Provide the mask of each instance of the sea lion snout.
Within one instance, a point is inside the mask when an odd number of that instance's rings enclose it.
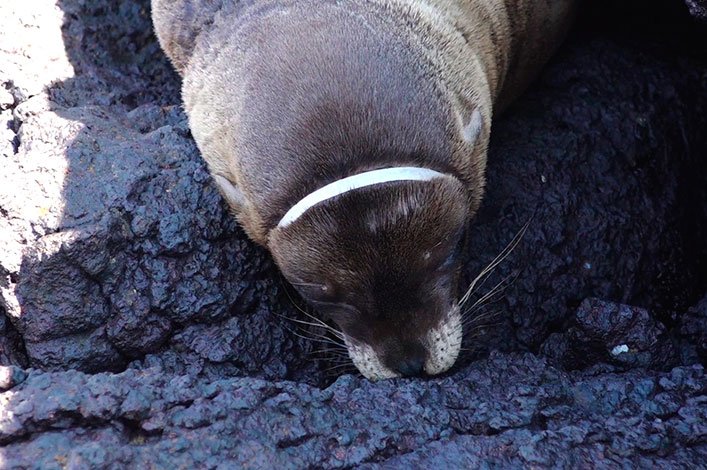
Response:
[[[431,310],[424,313],[428,320],[437,319],[435,326],[427,328],[420,327],[420,324],[409,324],[407,329],[401,326],[387,325],[389,331],[381,336],[383,339],[374,340],[370,343],[356,340],[346,335],[344,337],[350,358],[363,375],[372,380],[400,377],[434,376],[447,371],[454,365],[460,353],[463,333],[460,313],[455,304],[445,315]],[[409,339],[405,336],[411,333],[417,334],[415,339]]]

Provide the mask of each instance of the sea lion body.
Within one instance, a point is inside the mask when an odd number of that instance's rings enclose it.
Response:
[[[194,137],[220,190],[250,237],[270,250],[286,277],[320,310],[339,325],[354,363],[369,378],[442,372],[454,364],[461,339],[461,320],[454,306],[463,229],[478,208],[483,194],[486,158],[492,115],[519,94],[558,46],[570,24],[575,0],[278,0],[243,1],[153,0],[153,18],[160,43],[183,78],[183,100]],[[338,196],[312,207],[290,226],[279,224],[290,208],[320,188],[356,174],[382,168],[403,166],[434,170],[445,176],[422,182],[403,181],[374,185]]]

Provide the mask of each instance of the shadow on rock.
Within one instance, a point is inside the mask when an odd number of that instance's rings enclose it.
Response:
[[[22,335],[31,366],[47,369],[120,370],[131,360],[153,353],[149,364],[164,361],[174,368],[213,366],[228,374],[246,373],[271,378],[293,377],[305,370],[303,341],[283,329],[269,311],[291,315],[293,308],[281,301],[279,278],[268,256],[246,239],[224,206],[189,134],[186,118],[180,109],[179,82],[153,36],[148,1],[124,2],[77,2],[59,1],[60,10],[43,13],[56,22],[44,34],[60,35],[65,49],[65,79],[54,79],[46,91],[23,88],[21,83],[13,84],[16,103],[13,112],[17,134],[17,148],[7,177],[17,191],[2,200],[15,236],[15,279],[3,291],[9,316]],[[50,69],[45,72],[60,77],[62,70]]]

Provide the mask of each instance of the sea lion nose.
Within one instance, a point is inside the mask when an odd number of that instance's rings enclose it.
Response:
[[[400,361],[395,368],[396,372],[400,373],[403,376],[413,377],[417,377],[422,375],[424,371],[425,359],[424,355],[419,355],[417,354],[410,357],[407,357]]]
[[[382,358],[385,366],[390,370],[404,377],[415,377],[422,376],[424,372],[427,355],[426,349],[421,342],[414,340],[402,340],[390,338]]]

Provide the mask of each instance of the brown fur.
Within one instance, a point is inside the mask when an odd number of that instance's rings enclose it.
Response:
[[[445,269],[438,269],[452,255],[467,221],[475,214],[483,196],[487,148],[494,107],[501,108],[520,92],[554,50],[566,30],[574,0],[352,0],[335,2],[322,0],[153,0],[153,16],[159,41],[184,79],[183,96],[193,135],[219,187],[246,231],[257,242],[268,247],[288,279],[313,303],[337,322],[346,334],[376,347],[391,369],[408,351],[419,350],[419,332],[433,327],[454,302],[458,255]],[[363,171],[392,166],[423,166],[455,177],[423,183],[394,183],[358,190],[311,209],[285,229],[275,228],[285,212],[306,195],[331,182]]]
[[[370,344],[376,344],[388,334],[390,327],[405,331],[404,321],[413,321],[421,331],[426,331],[444,311],[429,313],[434,309],[446,308],[455,302],[449,287],[456,283],[458,263],[445,263],[454,249],[464,242],[464,229],[468,216],[467,206],[458,202],[465,197],[465,190],[459,182],[451,179],[441,179],[425,185],[408,182],[397,183],[394,192],[385,187],[371,187],[344,195],[325,207],[315,206],[308,217],[294,227],[276,231],[271,242],[272,252],[276,259],[287,260],[284,264],[287,276],[296,287],[311,280],[326,280],[327,293],[303,289],[306,297],[313,300],[321,312],[333,318],[351,335]],[[354,307],[337,311],[340,305]]]
[[[567,14],[574,1],[502,0],[394,0],[331,2],[304,0],[257,1],[153,0],[156,30],[162,45],[184,79],[184,100],[194,135],[212,171],[236,187],[242,198],[226,195],[237,216],[253,239],[266,246],[269,231],[292,204],[318,187],[355,171],[392,164],[418,164],[458,175],[468,186],[473,210],[479,204],[483,191],[486,150],[494,101],[505,104],[521,90],[553,51],[567,27]],[[483,125],[478,140],[470,145],[459,138],[460,130],[476,108],[482,113]],[[286,9],[290,15],[275,14]]]

